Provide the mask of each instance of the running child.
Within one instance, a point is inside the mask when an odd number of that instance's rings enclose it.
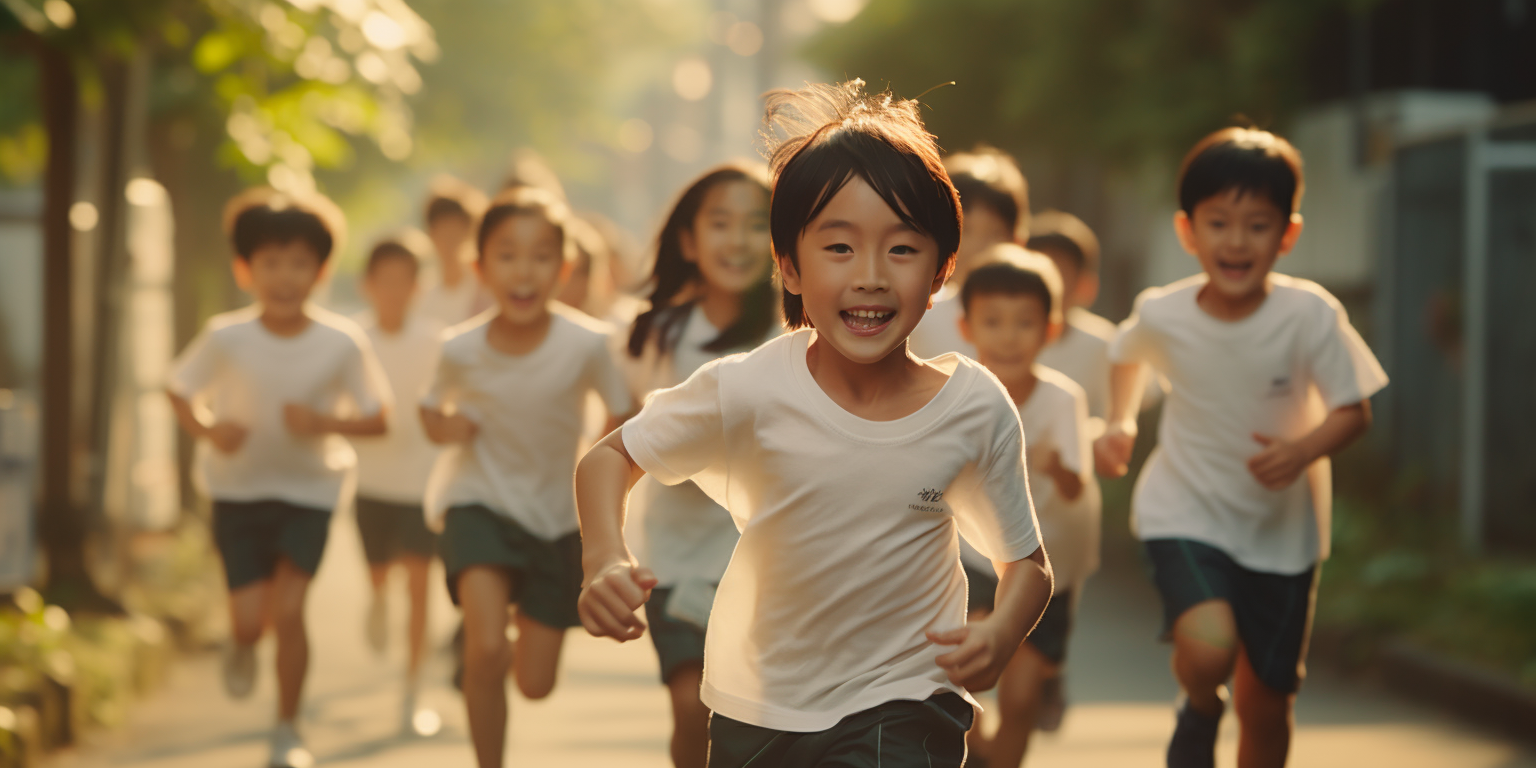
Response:
[[[226,209],[226,224],[235,254],[233,268],[238,284],[256,300],[251,307],[213,317],[175,361],[167,391],[181,427],[198,441],[195,467],[200,488],[212,499],[214,538],[226,571],[233,637],[223,667],[225,689],[234,698],[250,695],[256,675],[255,646],[270,621],[277,640],[278,720],[270,739],[272,766],[304,766],[312,762],[295,725],[309,660],[304,608],[309,585],[321,561],[331,520],[356,457],[344,438],[384,434],[389,390],[366,337],[355,324],[308,302],[341,235],[342,218],[330,201],[317,196],[300,200],[262,188],[237,196]]]
[[[971,152],[953,154],[945,159],[945,166],[958,193],[964,210],[964,228],[955,263],[955,269],[945,289],[935,296],[934,305],[911,335],[911,347],[914,353],[926,359],[955,351],[973,357],[975,350],[960,334],[959,323],[963,312],[956,298],[970,270],[978,264],[976,256],[996,244],[1023,241],[1031,227],[1027,182],[1011,155],[982,145]]]
[[[473,238],[476,222],[486,206],[485,195],[457,178],[444,175],[433,180],[425,209],[426,231],[432,242],[437,264],[437,279],[425,286],[417,300],[417,312],[449,327],[468,319],[474,312],[481,288],[470,267],[475,259]]]
[[[1004,388],[978,364],[955,354],[924,362],[908,353],[906,339],[951,271],[961,232],[960,204],[914,102],[866,94],[858,81],[768,94],[768,127],[786,136],[771,153],[775,177],[769,224],[789,332],[753,350],[705,364],[680,386],[654,393],[640,414],[600,442],[580,463],[576,479],[587,584],[579,600],[582,622],[593,635],[636,640],[646,625],[635,615],[658,579],[634,560],[623,539],[624,496],[644,473],[670,485],[691,479],[732,514],[742,535],[719,587],[707,633],[702,700],[711,709],[709,765],[715,768],[786,766],[960,766],[975,709],[968,691],[992,686],[1049,601],[1052,577],[1030,506],[1020,422]],[[1001,576],[996,610],[985,620],[965,624],[965,580],[958,558],[957,527],[993,559]]]
[[[1367,431],[1371,420],[1369,397],[1388,383],[1385,374],[1333,296],[1314,283],[1271,272],[1277,259],[1291,251],[1301,231],[1302,160],[1292,144],[1266,131],[1230,128],[1206,136],[1187,154],[1179,174],[1179,210],[1173,223],[1181,245],[1200,262],[1203,273],[1142,294],[1111,345],[1112,385],[1108,431],[1094,446],[1100,473],[1116,478],[1127,472],[1146,365],[1166,376],[1169,383],[1157,449],[1143,469],[1133,501],[1135,531],[1145,544],[1164,605],[1165,637],[1173,641],[1173,668],[1185,695],[1166,757],[1170,767],[1211,766],[1228,678],[1234,679],[1233,700],[1240,726],[1239,767],[1283,766],[1291,742],[1293,701],[1302,679],[1320,562],[1328,556],[1331,482],[1328,458]]]
[[[782,330],[775,301],[769,232],[767,169],[736,163],[709,170],[682,193],[660,232],[649,308],[631,325],[621,359],[637,403],[654,391],[679,384],[705,363],[733,352],[749,350]],[[707,753],[709,711],[700,700],[706,626],[713,595],[740,536],[729,513],[691,482],[668,486],[646,477],[639,482],[630,497],[632,541],[641,561],[652,564],[658,581],[645,608],[664,683],[670,691],[674,724],[670,755],[677,768],[704,768]]]
[[[438,450],[429,442],[413,409],[429,388],[439,355],[443,326],[436,320],[411,310],[417,294],[423,235],[413,232],[378,243],[368,256],[361,287],[372,309],[358,318],[386,374],[394,399],[389,406],[390,413],[403,413],[386,436],[353,440],[359,463],[355,516],[370,574],[372,594],[365,627],[370,647],[383,653],[388,637],[386,588],[390,571],[397,566],[405,571],[409,598],[408,653],[400,722],[402,733],[424,735],[416,703],[427,623],[429,569],[436,552],[436,535],[425,526],[423,506],[427,484]]]
[[[1086,399],[1082,389],[1066,375],[1037,363],[1040,355],[1063,332],[1063,285],[1052,261],[1012,243],[1001,243],[983,252],[960,292],[962,334],[977,350],[977,360],[1000,379],[1017,406],[1025,435],[1029,483],[1043,537],[1051,543],[1051,564],[1058,587],[1040,621],[1004,671],[998,686],[999,730],[986,746],[986,766],[1013,768],[1021,764],[1051,687],[1058,684],[1076,603],[1075,591],[1097,562],[1097,519],[1078,503],[1092,482]],[[971,591],[996,589],[990,573],[971,577]]]
[[[612,415],[631,411],[630,396],[605,344],[612,328],[552,300],[573,259],[565,206],[541,190],[522,188],[495,199],[479,225],[475,269],[497,307],[453,329],[444,343],[435,379],[420,411],[430,440],[455,447],[441,460],[429,492],[428,512],[443,528],[440,547],[451,597],[464,613],[464,676],[462,685],[474,747],[480,768],[501,768],[504,753],[507,712],[506,676],[510,665],[519,690],[529,699],[541,699],[552,691],[566,628],[579,625],[576,603],[582,584],[581,547],[571,485],[586,396],[596,390]],[[507,612],[510,604],[517,604],[515,649],[506,636]]]

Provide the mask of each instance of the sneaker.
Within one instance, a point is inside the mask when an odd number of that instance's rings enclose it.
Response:
[[[1178,712],[1175,730],[1167,751],[1167,768],[1215,768],[1215,748],[1222,714],[1211,715],[1195,710],[1186,699]]]
[[[290,722],[280,722],[274,729],[270,740],[271,754],[268,764],[270,768],[311,768],[314,764],[314,757],[305,746],[294,724]]]
[[[254,644],[246,645],[233,643],[226,649],[223,667],[223,681],[227,694],[233,699],[243,699],[249,696],[254,688],[256,673],[256,657]]]
[[[441,730],[442,722],[440,715],[434,710],[427,708],[417,708],[415,695],[408,693],[403,701],[400,734],[406,738],[427,738],[435,735]]]
[[[386,650],[388,630],[387,603],[382,594],[375,592],[367,614],[365,632],[369,647],[376,653],[382,653]]]
[[[1064,688],[1062,676],[1058,675],[1044,680],[1042,684],[1040,703],[1036,723],[1036,729],[1043,732],[1052,733],[1058,731],[1062,723],[1067,704],[1064,694]]]

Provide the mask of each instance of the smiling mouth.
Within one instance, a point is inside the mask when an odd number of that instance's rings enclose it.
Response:
[[[865,336],[872,336],[884,330],[890,323],[896,314],[895,310],[885,309],[856,309],[852,310],[844,310],[839,313],[846,327],[856,335]]]
[[[1216,263],[1217,269],[1227,279],[1236,281],[1245,278],[1252,270],[1254,266],[1253,262],[1243,262],[1217,259]]]

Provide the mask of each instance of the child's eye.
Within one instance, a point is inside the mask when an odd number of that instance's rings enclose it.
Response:
[[[853,250],[850,246],[844,243],[837,243],[827,246],[825,250],[840,254],[852,254]]]
[[[906,245],[895,245],[890,250],[891,255],[908,255],[917,253],[917,249]]]

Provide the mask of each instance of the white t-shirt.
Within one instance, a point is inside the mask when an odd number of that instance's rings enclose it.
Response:
[[[977,356],[974,346],[965,340],[960,331],[959,322],[964,313],[958,289],[952,289],[947,285],[934,299],[934,306],[926,312],[909,337],[909,348],[917,357],[927,359],[953,352],[973,359]]]
[[[1297,440],[1315,428],[1330,410],[1363,401],[1385,386],[1388,378],[1333,296],[1313,282],[1272,273],[1270,294],[1250,316],[1234,322],[1219,321],[1197,306],[1197,296],[1208,279],[1203,273],[1141,294],[1133,315],[1122,324],[1109,354],[1115,363],[1148,362],[1170,382],[1158,438],[1159,445],[1141,473],[1133,500],[1135,529],[1141,539],[1188,538],[1216,546],[1248,569],[1283,574],[1300,573],[1327,556],[1331,505],[1331,475],[1327,458],[1314,464],[1303,479],[1280,491],[1266,490],[1248,470],[1247,461],[1262,450],[1254,434]]]
[[[515,356],[496,351],[486,340],[495,309],[448,331],[435,378],[423,405],[439,409],[452,404],[479,427],[472,442],[443,451],[429,486],[427,505],[429,523],[438,526],[447,507],[478,503],[519,523],[532,534],[549,541],[578,530],[572,482],[582,427],[587,392],[597,391],[613,415],[630,410],[630,396],[605,344],[611,327],[554,301],[550,303],[552,318],[545,339],[531,352]]]
[[[1065,328],[1057,340],[1041,351],[1037,358],[1037,363],[1065,374],[1081,387],[1087,399],[1089,417],[1097,419],[1106,419],[1109,405],[1110,376],[1111,366],[1107,352],[1117,328],[1112,322],[1081,308],[1073,308],[1067,312]]]
[[[1048,551],[1059,591],[1065,591],[1081,584],[1098,566],[1099,507],[1082,503],[1090,488],[1097,490],[1096,482],[1084,482],[1084,493],[1074,500],[1063,499],[1045,468],[1052,453],[1059,453],[1063,467],[1076,474],[1091,466],[1086,398],[1081,387],[1061,372],[1037,364],[1032,368],[1038,382],[1026,400],[1018,406],[1026,443],[1029,484],[1043,539],[1050,544]]]
[[[418,411],[418,403],[426,395],[438,364],[443,327],[436,319],[411,313],[398,333],[390,334],[381,329],[371,310],[355,317],[366,333],[390,385],[393,396],[389,411],[393,415],[388,432],[382,436],[353,438],[352,442],[358,456],[358,495],[390,503],[420,505],[423,501],[429,477],[439,451],[426,437]]]
[[[440,277],[432,281],[421,290],[415,301],[415,313],[435,319],[444,326],[453,326],[470,319],[475,310],[475,304],[481,290],[479,279],[466,267],[457,285],[449,287],[442,283]]]
[[[666,486],[648,474],[639,481],[629,495],[627,531],[636,557],[650,567],[659,579],[659,586],[669,587],[693,578],[717,583],[724,573],[740,535],[729,513],[690,481]],[[618,353],[636,402],[642,402],[651,392],[678,384],[703,365],[726,354],[702,349],[719,335],[720,330],[710,323],[702,309],[696,306],[690,311],[675,345],[668,355],[659,355],[654,344],[649,344],[640,358],[631,357],[625,348]]]
[[[321,413],[340,414],[348,405],[364,416],[375,415],[392,396],[365,334],[352,321],[311,304],[305,310],[311,321],[297,336],[274,336],[260,321],[259,305],[215,316],[179,356],[171,369],[168,386],[176,395],[208,407],[215,421],[237,423],[249,431],[242,446],[231,455],[218,450],[205,440],[196,447],[195,479],[201,491],[218,501],[277,500],[324,511],[334,510],[355,464],[355,453],[346,439],[334,434],[312,437],[295,437],[285,426],[283,411],[286,403],[302,404]]]
[[[965,622],[966,582],[958,558],[957,528],[993,560],[1012,562],[1028,557],[1040,547],[1023,464],[1023,439],[1017,413],[999,381],[973,361],[951,354],[932,363],[952,373],[940,392],[916,413],[893,421],[871,422],[844,411],[818,386],[807,367],[806,353],[815,331],[804,329],[767,342],[755,351],[706,364],[679,386],[654,393],[642,412],[622,428],[625,446],[636,463],[665,484],[691,479],[731,513],[742,535],[717,592],[706,641],[702,701],[714,711],[742,722],[778,730],[804,732],[828,729],[845,716],[896,699],[920,700],[943,690],[969,695],[949,681],[934,659],[947,649],[928,642],[923,632],[956,628]]]

